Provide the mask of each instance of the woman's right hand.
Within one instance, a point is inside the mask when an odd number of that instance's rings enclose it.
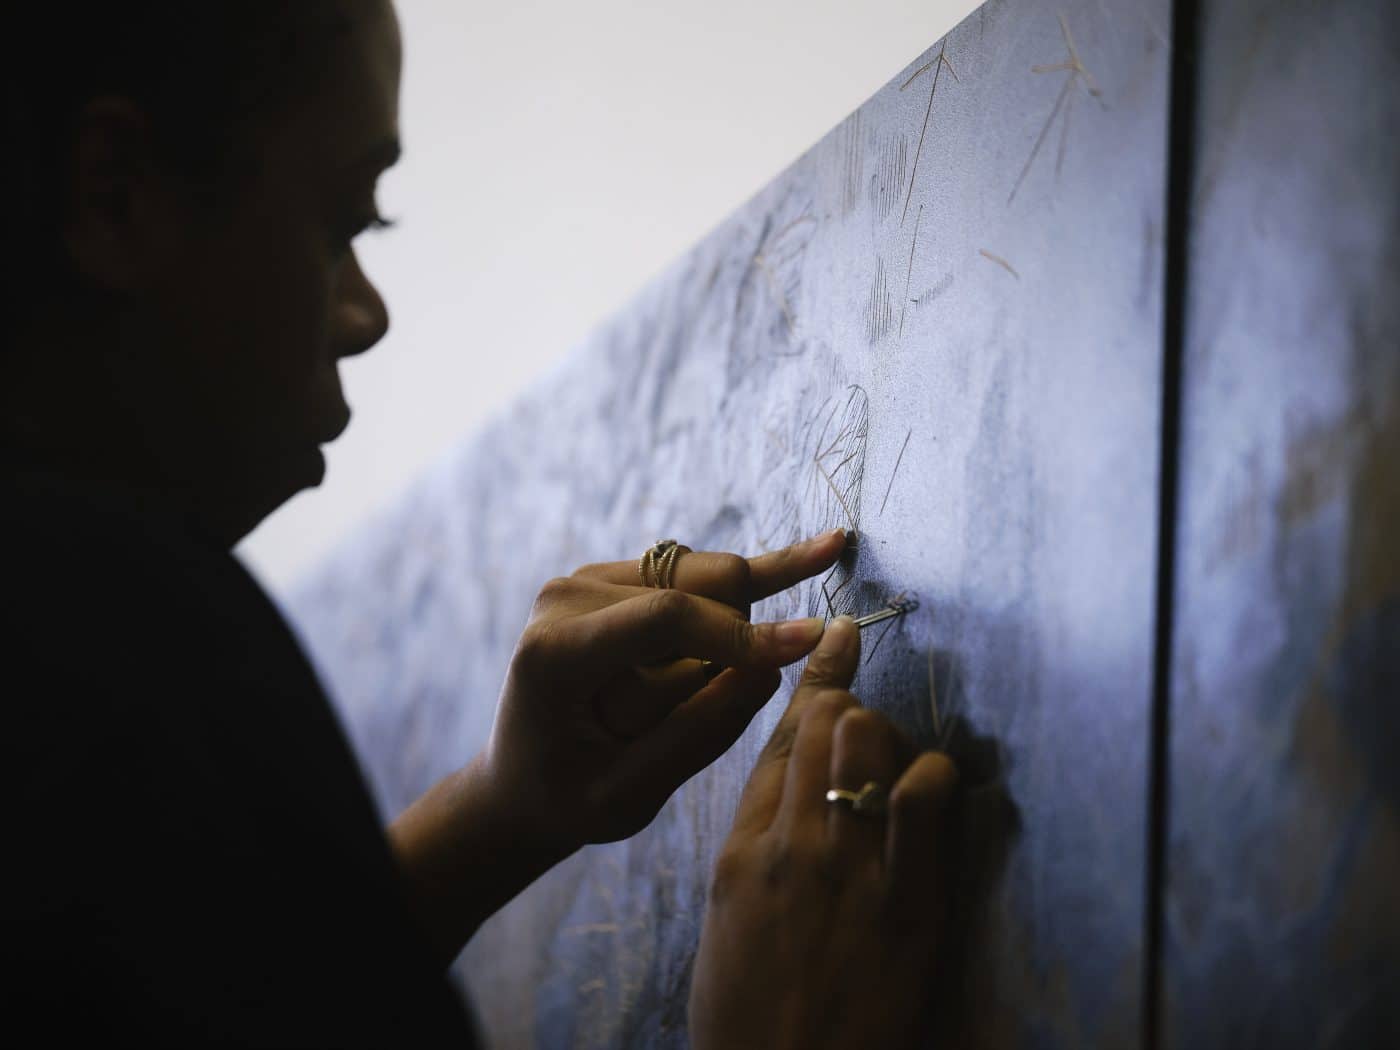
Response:
[[[916,1043],[936,953],[942,889],[940,882],[940,819],[957,778],[955,768],[945,754],[919,753],[885,717],[862,707],[848,690],[860,656],[859,630],[847,617],[831,622],[743,794],[732,832],[719,857],[695,967],[690,1000],[690,1031],[695,1050],[754,1048],[898,1048]],[[855,791],[871,780],[891,790],[887,816],[872,818],[826,802],[828,787]]]

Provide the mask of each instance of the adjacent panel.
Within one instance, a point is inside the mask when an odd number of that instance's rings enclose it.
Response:
[[[1400,1046],[1400,706],[1400,171],[1400,8],[1389,0],[1248,0],[1203,5],[1197,172],[1189,274],[1172,720],[1166,979],[1167,1042],[1183,1047]]]
[[[293,600],[290,607],[338,699],[389,814],[481,746],[512,646],[541,583],[586,561],[634,556],[661,535],[696,546],[759,552],[840,523],[860,529],[860,552],[830,577],[763,604],[757,616],[870,609],[900,591],[916,591],[924,606],[885,635],[870,637],[856,691],[926,742],[942,742],[960,757],[971,784],[956,966],[931,990],[945,1029],[968,1028],[959,1046],[1133,1044],[1138,1023],[1158,452],[1167,14],[1164,0],[1071,0],[1054,10],[1031,0],[993,0],[925,54],[657,280],[580,348],[569,364],[465,445],[394,510],[337,555]],[[785,699],[789,684],[727,756],[676,794],[650,829],[628,842],[586,850],[544,878],[481,931],[461,963],[490,1034],[502,1046],[684,1046],[685,1000],[708,876],[744,780]]]

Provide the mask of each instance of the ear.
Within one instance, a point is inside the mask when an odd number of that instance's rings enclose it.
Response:
[[[159,164],[149,118],[136,104],[120,96],[93,99],[80,111],[73,134],[68,174],[65,240],[73,264],[80,275],[102,288],[119,292],[140,291],[175,264],[182,237],[182,200],[176,180]]]

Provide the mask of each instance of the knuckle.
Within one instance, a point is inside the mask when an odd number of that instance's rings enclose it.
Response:
[[[809,656],[808,661],[804,674],[804,680],[815,683],[819,683],[833,677],[835,666],[832,654],[825,650],[819,648]]]
[[[938,752],[924,752],[915,761],[891,794],[889,805],[894,818],[917,822],[929,819],[939,810],[941,802],[956,781],[956,768],[947,756]]]
[[[684,615],[689,605],[689,599],[682,592],[671,589],[659,589],[646,597],[646,612],[651,619],[667,624],[674,624]]]
[[[834,721],[855,704],[855,699],[848,691],[836,689],[823,689],[814,694],[811,698],[804,716],[804,720]]]
[[[784,836],[773,840],[761,859],[760,868],[764,885],[772,890],[782,891],[798,880],[803,879],[819,868],[824,862],[824,845],[810,836]]]
[[[955,787],[960,777],[957,765],[947,753],[940,751],[929,751],[920,756],[920,761],[926,767],[929,779],[935,782],[935,791],[944,784],[949,788]]]
[[[837,651],[819,648],[810,655],[804,675],[804,680],[817,685],[840,680],[843,666],[848,658],[846,655]]]
[[[724,553],[716,556],[716,567],[727,591],[739,595],[746,594],[751,580],[751,572],[748,560],[738,554]]]
[[[550,579],[541,588],[535,600],[533,612],[537,615],[548,609],[552,605],[558,604],[576,591],[576,582],[572,578],[563,576]]]
[[[736,618],[731,620],[728,629],[731,635],[731,640],[734,651],[741,654],[750,652],[757,646],[753,627],[749,621],[742,619]]]
[[[917,823],[924,819],[928,812],[931,798],[927,788],[917,784],[902,785],[891,794],[888,804],[892,818],[898,823]]]
[[[858,705],[844,708],[838,717],[836,732],[844,737],[855,739],[874,739],[884,736],[888,722],[883,715],[876,711]]]
[[[712,904],[721,904],[735,893],[750,877],[752,870],[752,861],[745,850],[729,845],[722,851],[717,859],[713,872],[710,887],[710,900]]]
[[[519,668],[529,670],[547,661],[551,650],[556,646],[556,630],[549,622],[536,622],[527,626],[518,640],[513,663]]]
[[[769,760],[787,759],[792,753],[797,733],[796,725],[785,720],[777,726],[764,749],[764,757]]]

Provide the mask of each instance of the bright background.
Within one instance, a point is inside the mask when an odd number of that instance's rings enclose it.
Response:
[[[366,517],[387,504],[432,463],[620,307],[644,282],[749,197],[974,8],[976,0],[677,0],[565,2],[561,0],[398,0],[405,52],[401,121],[406,156],[381,182],[381,209],[401,223],[394,231],[357,242],[361,261],[389,304],[392,330],[377,348],[340,366],[355,422],[329,451],[327,481],[284,505],[243,542],[238,553],[274,593],[285,588]]]

